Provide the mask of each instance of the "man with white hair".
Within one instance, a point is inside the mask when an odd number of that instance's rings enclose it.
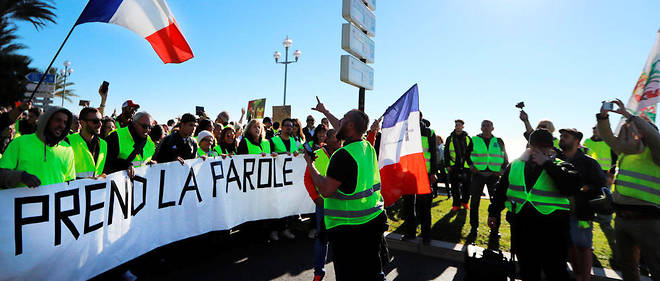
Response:
[[[126,127],[120,128],[108,135],[106,139],[107,145],[107,158],[104,173],[108,174],[122,170],[126,170],[129,177],[134,177],[134,167],[140,167],[150,162],[155,150],[155,144],[148,135],[152,127],[153,120],[150,114],[146,112],[138,112],[132,117],[132,121]]]

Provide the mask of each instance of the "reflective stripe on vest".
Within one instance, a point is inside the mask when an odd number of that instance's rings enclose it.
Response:
[[[473,149],[470,156],[473,164],[479,171],[483,171],[487,169],[495,172],[499,172],[504,161],[504,152],[502,151],[497,138],[493,136],[490,140],[489,145],[487,148],[483,138],[479,136],[472,137],[473,143]]]
[[[368,222],[383,212],[383,199],[380,193],[380,177],[375,149],[365,140],[351,143],[341,149],[345,149],[357,164],[357,178],[355,190],[352,194],[346,194],[338,189],[333,197],[329,198],[324,198],[324,219],[327,229],[330,229],[342,225],[360,225]]]
[[[287,152],[292,153],[298,150],[297,143],[293,137],[289,137],[290,145],[288,152],[283,141],[280,136],[276,136],[271,139],[273,142],[275,151],[273,152],[280,153],[285,153]]]
[[[271,153],[270,148],[270,144],[267,139],[262,140],[260,146],[259,146],[252,144],[252,142],[247,139],[245,139],[247,146],[249,155],[250,154],[259,154],[264,153],[269,154]]]
[[[614,192],[620,193],[622,195],[651,203],[657,206],[660,205],[660,167],[653,162],[652,155],[650,150],[647,146],[641,154],[624,154],[619,158],[618,169],[614,182],[615,186]]]
[[[127,125],[127,127],[116,129],[119,141],[119,151],[118,158],[131,161],[132,165],[135,167],[143,166],[146,162],[150,161],[155,151],[155,145],[148,135],[147,138],[146,143],[143,148],[142,154],[138,154],[132,159],[125,159],[133,152],[135,143],[131,134]]]
[[[449,139],[449,143],[450,161],[450,166],[454,166],[455,164],[456,154],[454,146],[454,137],[450,137]],[[466,136],[465,138],[466,142],[466,150],[470,143],[470,138]],[[469,168],[469,166],[465,160],[464,158],[464,168]]]
[[[539,213],[546,215],[558,210],[569,210],[570,206],[570,202],[566,196],[561,195],[556,187],[554,182],[544,169],[534,185],[531,189],[525,187],[525,176],[524,174],[525,162],[516,159],[511,165],[509,175],[509,187],[506,192],[507,198],[506,207],[517,215],[526,203],[530,203]],[[516,202],[516,207],[514,211],[511,201]],[[560,162],[560,160],[555,161]]]
[[[423,152],[424,158],[425,158],[427,173],[430,173],[431,163],[430,164],[431,158],[431,154],[429,151],[429,144],[428,137],[426,136],[421,136]]]
[[[102,174],[104,169],[107,151],[107,144],[103,139],[99,139],[99,154],[97,160],[95,161],[92,153],[89,149],[87,144],[83,138],[79,133],[67,136],[74,153],[75,166],[77,174],[76,178],[94,177]]]
[[[589,148],[588,155],[597,160],[603,170],[610,170],[613,165],[611,155],[611,150],[609,146],[603,141],[594,141],[590,139],[586,139],[584,143],[585,147]]]

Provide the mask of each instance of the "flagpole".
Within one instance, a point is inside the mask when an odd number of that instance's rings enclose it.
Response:
[[[68,33],[55,55],[52,59],[45,72],[41,77],[37,85],[33,91],[28,101],[32,101],[36,92],[48,73],[54,62],[58,56],[63,47],[67,41],[72,32],[75,29],[76,25],[75,23]]]

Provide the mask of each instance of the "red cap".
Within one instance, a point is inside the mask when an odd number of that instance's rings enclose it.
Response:
[[[129,107],[134,107],[139,108],[140,106],[132,101],[133,100],[128,100],[123,103],[122,108]]]

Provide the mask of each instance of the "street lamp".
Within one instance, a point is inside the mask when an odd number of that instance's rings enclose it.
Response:
[[[60,75],[64,77],[64,80],[62,94],[62,108],[64,105],[64,101],[66,93],[66,83],[68,76],[72,74],[74,71],[74,69],[68,67],[71,66],[71,62],[67,60],[63,62],[63,64],[65,68],[60,71]]]
[[[299,58],[301,55],[301,51],[299,50],[295,50],[293,54],[296,60],[292,61],[288,61],[288,53],[289,49],[292,45],[292,40],[287,36],[282,43],[285,48],[285,60],[280,62],[279,59],[281,57],[281,53],[277,51],[273,53],[273,57],[275,58],[275,62],[280,64],[284,64],[285,68],[284,83],[284,101],[283,105],[286,105],[286,90],[287,80],[288,64],[298,62]]]

